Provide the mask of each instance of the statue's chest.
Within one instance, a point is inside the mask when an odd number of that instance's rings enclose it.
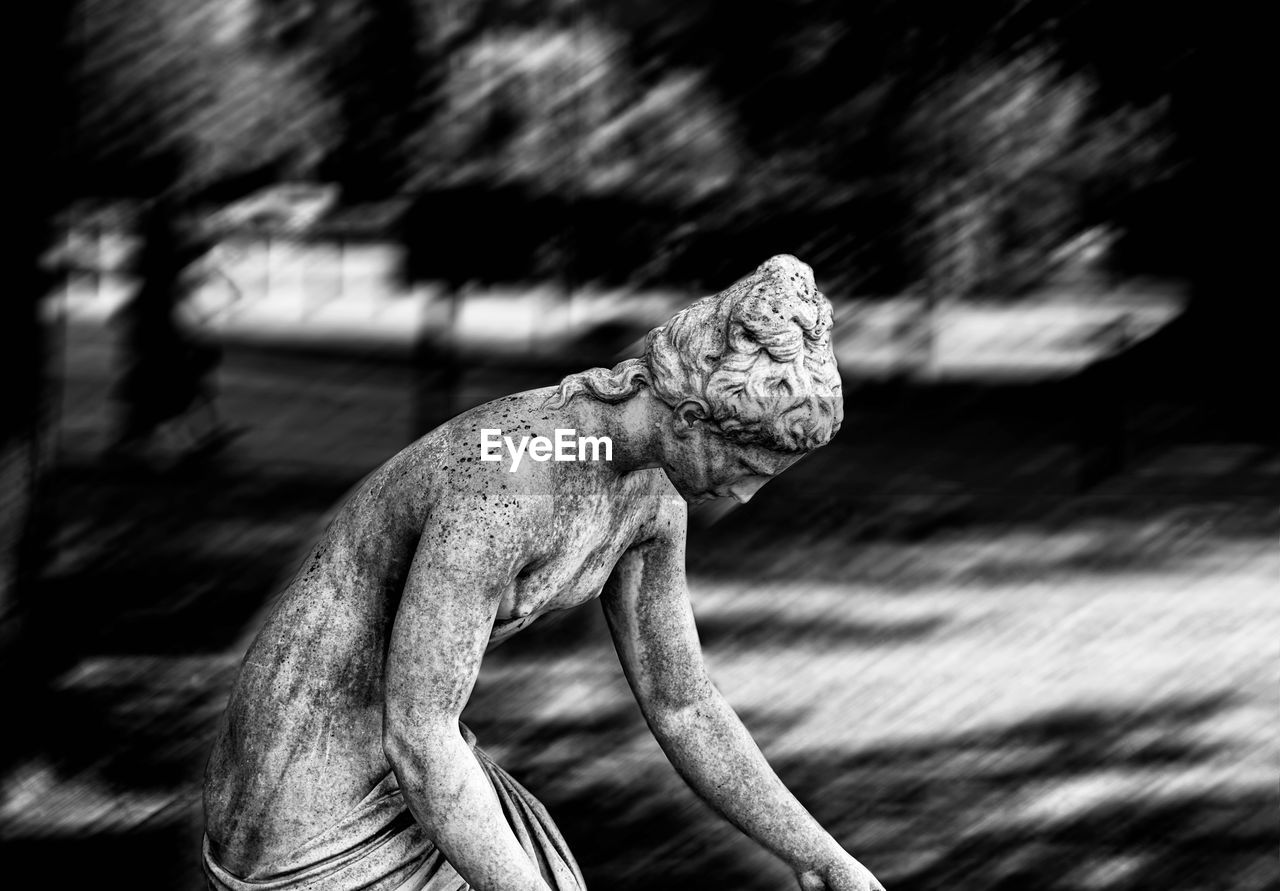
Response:
[[[498,617],[502,619],[521,617],[574,607],[597,597],[617,562],[634,540],[637,524],[625,523],[612,530],[602,527],[608,524],[583,524],[571,534],[560,537],[557,547],[546,557],[530,564],[518,575],[499,607]]]

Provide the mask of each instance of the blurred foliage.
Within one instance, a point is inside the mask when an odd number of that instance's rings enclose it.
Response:
[[[334,98],[320,90],[301,55],[271,52],[258,43],[255,0],[225,0],[216,4],[193,0],[81,0],[69,35],[74,78],[75,119],[71,136],[72,162],[86,182],[85,190],[154,193],[173,187],[189,190],[258,168],[279,165],[282,175],[295,175],[313,167],[338,138]]]
[[[1161,127],[1160,106],[1125,110],[1102,116],[1093,113],[1095,87],[1087,74],[1067,72],[1040,50],[1007,60],[987,60],[940,83],[913,105],[898,131],[906,170],[918,180],[910,189],[916,223],[913,261],[931,290],[965,293],[1027,287],[1038,283],[1054,250],[1087,225],[1085,198],[1090,191],[1111,195],[1158,177],[1169,151],[1169,136]]]
[[[1142,1],[1117,10],[1091,0],[1001,1],[964,10],[908,0],[850,6],[825,0],[771,0],[747,14],[725,0],[477,0],[220,0],[81,0],[71,42],[77,53],[75,163],[79,170],[159,170],[152,178],[211,184],[264,168],[278,179],[308,177],[340,184],[347,204],[406,195],[465,214],[457,195],[516,194],[584,207],[581,218],[507,264],[511,275],[594,274],[579,254],[628,237],[649,239],[649,258],[607,263],[609,277],[690,282],[731,277],[769,253],[791,251],[821,267],[827,288],[875,293],[911,289],[935,295],[1020,292],[1060,272],[1064,247],[1091,230],[1171,227],[1161,214],[1134,212],[1146,194],[1176,195],[1186,154],[1175,111],[1179,70],[1194,38],[1164,19],[1145,42],[1123,46],[1109,35],[1092,48],[1095,25],[1129,37],[1148,11]],[[1130,252],[1140,267],[1152,257]],[[483,219],[468,228],[482,238]]]

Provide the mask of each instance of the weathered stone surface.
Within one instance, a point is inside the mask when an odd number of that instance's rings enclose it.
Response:
[[[511,395],[461,414],[403,450],[359,484],[315,547],[249,649],[209,762],[205,787],[207,869],[215,888],[574,889],[584,884],[573,859],[541,804],[484,756],[459,720],[485,652],[547,613],[601,598],[620,659],[646,718],[673,765],[710,804],[795,869],[804,889],[862,889],[880,886],[818,826],[783,786],[705,674],[684,581],[685,505],[720,496],[748,500],[760,486],[836,434],[842,417],[840,383],[830,342],[831,310],[805,264],[779,255],[722,293],[701,300],[649,334],[644,357],[568,377],[558,386]],[[576,436],[597,438],[580,448]]]

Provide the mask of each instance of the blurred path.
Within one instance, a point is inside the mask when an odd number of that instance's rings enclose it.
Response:
[[[1088,495],[1075,495],[1069,429],[1050,392],[937,391],[853,392],[841,437],[770,485],[746,508],[694,518],[689,563],[693,599],[714,676],[792,787],[894,891],[906,889],[1260,889],[1280,883],[1277,710],[1280,552],[1280,458],[1246,444],[1188,443],[1157,450]],[[19,723],[0,781],[0,836],[8,863],[57,877],[49,887],[79,887],[124,874],[132,888],[198,889],[199,775],[238,658],[233,641],[292,570],[329,508],[353,483],[406,442],[412,426],[411,369],[395,363],[231,350],[220,373],[224,416],[249,430],[216,460],[152,467],[101,463],[111,347],[101,333],[82,329],[68,342],[60,470],[54,484],[60,523],[33,633],[31,672],[8,678]],[[493,755],[548,803],[597,889],[775,889],[791,887],[788,872],[706,811],[667,766],[627,692],[596,609],[589,607],[543,623],[491,656],[466,717]],[[463,388],[477,396],[543,384],[490,373]]]

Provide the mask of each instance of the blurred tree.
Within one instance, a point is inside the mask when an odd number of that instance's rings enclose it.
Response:
[[[689,70],[677,70],[666,74],[642,92],[635,100],[586,135],[584,148],[585,188],[594,194],[627,194],[659,200],[674,206],[685,205],[725,189],[742,171],[745,158],[734,129],[736,123],[731,113],[708,91],[700,74]]]
[[[1095,86],[1083,73],[1067,73],[1044,51],[1034,51],[1019,57],[985,61],[944,80],[922,95],[900,126],[901,153],[915,205],[918,275],[930,292],[961,296],[980,291],[1014,293],[1042,283],[1053,271],[1055,250],[1091,223],[1083,204],[1085,195],[1098,192],[1113,202],[1142,188],[1166,170],[1171,136],[1162,105],[1138,109],[1125,107],[1104,115],[1095,111]]]
[[[586,27],[576,30],[537,28],[530,30],[502,30],[484,34],[460,54],[445,85],[439,122],[421,135],[434,163],[430,173],[443,179],[530,183],[550,192],[576,188],[583,180],[585,142],[589,133],[611,121],[626,101],[626,74],[618,69],[618,39],[607,31]]]
[[[1144,1],[1129,10],[1086,0],[1004,1],[974,7],[904,0],[852,5],[824,0],[769,0],[744,15],[739,5],[715,0],[598,3],[601,17],[627,35],[634,66],[648,79],[673,66],[696,69],[732,117],[750,160],[735,187],[749,195],[772,195],[758,207],[802,218],[808,208],[825,217],[833,193],[851,200],[838,222],[845,230],[822,251],[835,262],[834,279],[894,291],[916,284],[959,294],[985,287],[1016,291],[1034,285],[1053,271],[1052,249],[1159,189],[1177,169],[1176,135],[1168,112],[1167,60],[1186,50],[1182,35]],[[1129,29],[1150,14],[1153,43]],[[1090,40],[1105,32],[1106,51],[1094,58]],[[1124,42],[1108,32],[1111,20],[1123,20]],[[765,177],[788,184],[785,196],[770,186]],[[750,211],[747,198],[735,202],[737,216]]]
[[[434,120],[419,134],[417,156],[423,160],[413,188],[426,193],[410,227],[421,238],[429,229],[451,246],[446,252],[454,260],[473,255],[461,233],[485,243],[484,265],[466,277],[491,278],[499,267],[520,278],[544,276],[625,281],[630,276],[653,280],[670,273],[668,240],[680,225],[671,210],[690,209],[727,186],[740,171],[742,159],[731,112],[716,102],[695,71],[676,70],[645,84],[630,65],[622,36],[589,20],[559,24],[496,28],[455,49]],[[429,222],[447,214],[447,232]],[[495,191],[492,200],[475,195],[476,189]]]
[[[527,30],[504,30],[483,36],[460,53],[444,86],[438,121],[422,133],[422,155],[432,159],[424,178],[440,181],[519,181],[547,192],[655,196],[676,204],[693,200],[721,187],[736,173],[742,155],[732,133],[733,117],[713,100],[695,71],[672,71],[646,88],[627,65],[621,37],[596,25],[585,24],[569,29],[539,27]]]
[[[320,172],[323,179],[340,184],[348,201],[376,200],[396,194],[404,188],[415,164],[413,134],[420,130],[429,108],[431,65],[424,53],[421,16],[413,0],[266,0],[293,8],[289,21],[310,21],[306,27],[295,23],[293,45],[303,49],[323,94],[335,103],[337,130]]]
[[[76,60],[74,161],[82,173],[81,189],[91,194],[149,196],[171,187],[188,194],[257,169],[272,168],[275,176],[311,174],[338,137],[334,105],[313,78],[305,54],[265,44],[259,35],[259,8],[250,0],[209,4],[194,0],[81,0],[70,38],[70,50]]]

